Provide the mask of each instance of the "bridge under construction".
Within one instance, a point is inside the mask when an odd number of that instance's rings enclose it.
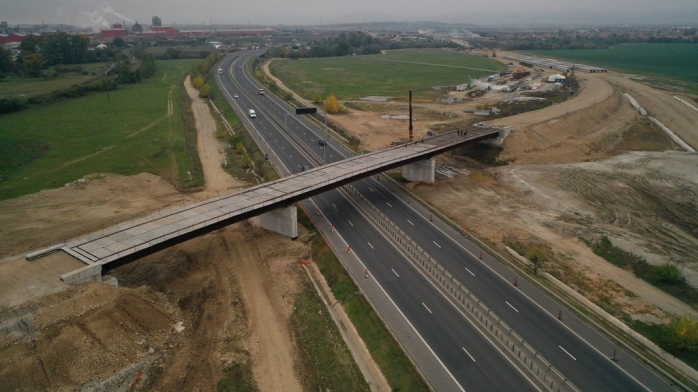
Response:
[[[434,181],[434,156],[467,144],[505,138],[507,130],[485,126],[476,125],[470,127],[419,140],[406,143],[376,152],[359,155],[246,189],[182,207],[164,210],[69,241],[27,254],[27,259],[34,259],[55,251],[62,251],[85,263],[85,267],[61,276],[66,283],[101,280],[101,275],[115,267],[220,228],[262,214],[262,226],[292,237],[297,237],[295,202],[390,169],[402,167],[404,177],[412,181]],[[270,219],[263,219],[266,214],[277,214]]]

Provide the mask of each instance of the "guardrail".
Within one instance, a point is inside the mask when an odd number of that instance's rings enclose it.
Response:
[[[393,222],[355,188],[349,184],[340,189],[383,230],[401,248],[415,261],[418,266],[432,277],[460,306],[466,310],[467,314],[479,324],[480,328],[490,335],[502,346],[527,370],[550,390],[559,391],[579,391],[576,387],[560,372],[547,361],[531,346],[488,308],[473,294]]]

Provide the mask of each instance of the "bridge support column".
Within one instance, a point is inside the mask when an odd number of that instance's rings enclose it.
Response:
[[[430,158],[430,159],[419,161],[408,165],[402,166],[402,175],[406,180],[411,181],[416,181],[435,182],[435,158]]]
[[[263,228],[289,237],[295,240],[298,236],[297,209],[294,205],[289,207],[281,208],[260,215],[260,223]]]

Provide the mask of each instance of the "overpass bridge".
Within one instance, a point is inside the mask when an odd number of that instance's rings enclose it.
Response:
[[[296,210],[292,205],[296,202],[369,176],[394,168],[403,167],[403,175],[410,180],[433,181],[435,168],[433,156],[472,143],[501,139],[507,135],[505,129],[476,125],[470,127],[407,143],[376,152],[359,155],[246,189],[179,208],[163,211],[105,229],[80,238],[27,254],[27,259],[34,259],[55,251],[62,251],[85,263],[85,267],[61,276],[66,283],[74,283],[101,279],[101,275],[118,266],[231,224],[263,214],[262,225],[293,238],[297,236]],[[264,215],[275,214],[265,220]]]

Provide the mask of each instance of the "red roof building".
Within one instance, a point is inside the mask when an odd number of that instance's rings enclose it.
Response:
[[[29,36],[25,35],[14,35],[16,34],[11,35],[1,34],[0,37],[0,45],[2,45],[8,43],[16,43],[20,42],[27,37]]]
[[[101,30],[101,34],[102,38],[126,37],[128,34],[127,30],[123,27],[123,25],[116,23],[117,24],[113,24],[111,29],[103,29]]]

